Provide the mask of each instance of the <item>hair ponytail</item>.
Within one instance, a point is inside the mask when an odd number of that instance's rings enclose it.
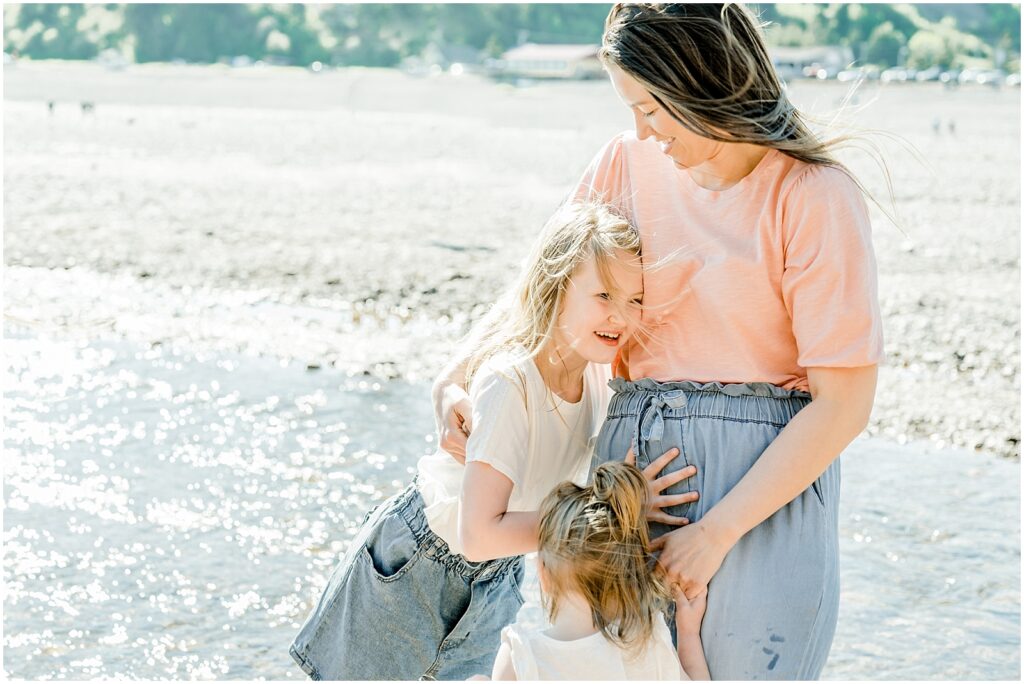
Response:
[[[647,550],[649,539],[645,515],[648,492],[646,480],[634,466],[618,462],[602,464],[594,471],[592,483],[584,488],[569,482],[561,483],[547,497],[541,507],[539,556],[544,565],[548,583],[544,604],[552,621],[557,613],[559,599],[569,592],[581,595],[591,608],[594,625],[609,639],[626,648],[640,647],[652,636],[658,613],[664,606],[668,595],[660,580],[652,574]]]
[[[648,491],[646,481],[637,469],[618,462],[611,462],[599,466],[594,473],[591,498],[597,504],[607,506],[615,521],[609,523],[609,531],[613,536],[620,537],[622,542],[637,540],[647,535],[647,525],[645,517],[645,510]]]

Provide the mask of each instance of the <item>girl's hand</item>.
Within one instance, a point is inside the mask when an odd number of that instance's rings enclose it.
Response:
[[[657,568],[662,572],[667,583],[678,587],[688,599],[694,599],[705,591],[711,579],[720,567],[723,559],[733,544],[714,535],[703,519],[696,523],[667,533],[651,542],[650,551],[655,552],[660,551]]]
[[[472,406],[468,393],[457,385],[451,382],[438,395],[435,401],[435,419],[437,426],[440,448],[449,454],[460,463],[465,464],[465,452],[467,440],[471,430]]]
[[[646,519],[650,522],[659,522],[672,525],[686,525],[690,522],[686,517],[673,516],[663,511],[665,507],[683,504],[698,500],[699,496],[698,492],[689,492],[677,495],[660,495],[665,489],[696,474],[696,467],[692,465],[662,477],[656,477],[680,452],[677,448],[671,448],[641,471],[648,482],[649,493]],[[636,457],[631,447],[624,460],[627,464],[636,465]]]
[[[676,612],[675,617],[678,636],[699,636],[702,622],[707,606],[707,586],[693,599],[688,599],[683,591],[677,585],[671,585],[676,605]]]

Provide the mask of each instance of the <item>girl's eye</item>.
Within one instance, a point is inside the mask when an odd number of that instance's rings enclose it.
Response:
[[[611,296],[607,293],[603,292],[596,295],[600,298],[606,300],[610,300]]]
[[[646,118],[649,118],[654,115],[654,114],[656,110],[652,110],[649,112],[645,112],[641,111],[642,116]]]

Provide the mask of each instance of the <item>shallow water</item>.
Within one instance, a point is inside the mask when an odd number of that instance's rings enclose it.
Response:
[[[287,646],[365,510],[405,485],[417,458],[434,447],[427,386],[385,383],[269,358],[84,337],[76,339],[8,325],[5,330],[4,672],[8,677],[57,679],[138,678],[302,679],[287,653]],[[826,679],[1018,679],[1020,675],[1020,556],[1019,463],[978,454],[866,439],[855,442],[844,456],[841,540],[843,587],[838,631]],[[540,621],[531,569],[525,619]]]

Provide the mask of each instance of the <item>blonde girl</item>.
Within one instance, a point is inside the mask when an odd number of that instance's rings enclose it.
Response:
[[[524,572],[521,554],[537,549],[539,515],[536,511],[544,496],[566,477],[584,481],[590,461],[590,450],[608,405],[609,364],[636,329],[643,294],[639,262],[640,242],[631,225],[600,205],[576,204],[564,208],[549,221],[527,260],[518,282],[473,334],[474,351],[464,369],[474,406],[464,464],[442,451],[420,460],[416,482],[369,514],[290,649],[293,657],[313,679],[461,679],[491,669],[502,628],[512,622],[523,601],[519,588]],[[654,492],[690,475],[692,471],[652,483]],[[652,507],[674,503],[658,498]]]
[[[677,593],[675,620],[679,647],[675,648],[662,612],[669,598],[664,585],[650,570],[645,505],[648,493],[645,477],[631,464],[612,462],[597,467],[591,485],[583,487],[571,482],[561,483],[542,503],[537,563],[543,599],[550,626],[541,632],[514,623],[502,631],[502,641],[492,675],[493,679],[544,680],[656,680],[709,679],[700,639],[700,626],[705,604],[705,594],[688,601],[683,593]]]

